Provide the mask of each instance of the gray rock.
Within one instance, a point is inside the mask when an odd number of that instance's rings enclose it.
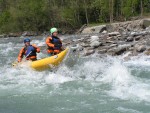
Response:
[[[96,50],[86,50],[85,54],[83,55],[86,56],[90,55],[96,52],[94,51]]]
[[[132,31],[132,26],[133,25],[129,24],[126,29],[129,31]]]
[[[144,28],[145,30],[145,28],[150,26],[150,19],[145,19],[141,21],[141,25],[143,29]]]
[[[91,33],[100,33],[104,31],[105,29],[106,31],[106,25],[101,25],[99,26],[89,27],[85,28],[82,32],[82,34]]]
[[[137,36],[136,38],[135,36],[135,41],[136,41],[140,40],[141,36]]]
[[[150,32],[150,26],[146,28],[146,31]]]
[[[78,49],[79,51],[83,51],[85,49],[81,46],[79,46]]]
[[[117,49],[116,47],[115,55],[120,55],[124,53],[127,49],[124,47],[118,47]]]
[[[94,48],[98,47],[103,43],[99,42],[99,37],[97,36],[91,36],[90,43],[91,43],[90,46]]]
[[[110,48],[118,46],[118,44],[112,44],[109,46]]]
[[[138,35],[143,35],[143,36],[148,34],[148,31],[143,31],[138,33],[140,34]]]
[[[91,47],[95,48],[99,47],[102,43],[101,43],[98,41],[93,41],[90,45]]]
[[[90,45],[88,44],[82,43],[81,46],[84,47],[90,47]]]
[[[134,37],[134,36],[138,36],[140,34],[136,32],[131,32],[131,34],[130,35]]]
[[[129,51],[133,51],[135,48],[134,47],[130,47],[129,50]]]
[[[147,40],[146,45],[149,46],[150,46],[150,40]]]
[[[2,34],[1,36],[0,34],[0,38],[6,38],[8,36],[6,34]]]
[[[117,44],[115,43],[117,42],[113,41],[108,40],[108,41],[105,42],[108,43]]]
[[[97,53],[99,54],[103,54],[107,52],[107,49],[101,49],[100,51],[99,49]]]
[[[36,36],[40,34],[39,32],[31,31],[24,31],[22,35],[23,36]]]
[[[105,30],[101,33],[106,34],[108,32]]]
[[[21,35],[21,33],[10,33],[9,32],[8,37],[20,37]]]
[[[144,52],[146,50],[146,46],[144,45],[140,45],[136,44],[135,47],[135,48],[137,51],[138,52]]]
[[[132,46],[129,44],[124,44],[126,45],[121,45],[117,47],[109,49],[107,52],[110,53],[112,53],[112,55],[121,55],[122,54],[130,48]]]
[[[99,41],[99,37],[97,36],[91,36],[90,38],[90,42]]]
[[[113,36],[122,35],[118,32],[112,32],[107,34],[110,36]]]
[[[109,40],[113,39],[113,37],[108,37],[107,40]]]
[[[106,25],[106,30],[109,32],[113,32],[114,30],[114,26],[109,24],[110,25]]]
[[[143,53],[146,55],[150,55],[150,48],[148,49]]]
[[[81,42],[85,39],[83,37],[79,39],[76,40],[80,42]]]
[[[126,38],[128,39],[125,41],[130,42],[131,42],[135,39],[131,36]]]

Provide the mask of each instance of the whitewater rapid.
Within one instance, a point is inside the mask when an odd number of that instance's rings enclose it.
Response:
[[[149,69],[150,67],[150,63],[149,56],[142,55],[135,57],[128,61],[123,60],[122,56],[117,57],[113,57],[109,56],[103,58],[96,54],[91,56],[85,57],[79,55],[73,65],[69,65],[68,59],[56,69],[48,71],[38,72],[33,70],[27,66],[25,66],[22,68],[13,68],[11,65],[12,62],[16,60],[19,51],[23,45],[22,40],[24,39],[13,38],[8,39],[0,39],[0,104],[0,113],[25,113],[29,112],[36,113],[45,113],[49,112],[54,113],[67,113],[65,112],[74,113],[114,113],[148,113],[150,110],[149,106],[150,104],[150,81],[149,77],[150,73]],[[42,37],[37,39],[32,37],[32,42],[39,46],[43,45],[46,37]],[[47,56],[42,52],[37,56],[40,58]]]

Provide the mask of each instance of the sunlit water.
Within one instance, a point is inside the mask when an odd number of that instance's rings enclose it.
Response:
[[[93,55],[89,57],[82,57],[79,55],[73,65],[66,60],[61,66],[56,69],[42,72],[37,72],[33,70],[27,66],[15,68],[11,67],[11,63],[16,60],[19,51],[23,45],[23,38],[11,38],[9,39],[0,39],[0,113],[150,113],[150,69],[150,57],[142,56],[136,57],[127,62],[123,61],[121,57],[110,57],[110,56],[103,58]],[[44,45],[45,37],[41,37],[37,38],[33,38],[32,43],[39,45]],[[38,56],[39,59],[46,56],[44,52],[41,52]]]

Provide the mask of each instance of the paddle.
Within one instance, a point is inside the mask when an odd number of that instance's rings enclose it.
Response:
[[[15,66],[19,64],[18,60],[17,62],[16,60],[13,64],[12,62],[12,66]],[[30,53],[24,58],[26,59],[32,52],[31,50]]]

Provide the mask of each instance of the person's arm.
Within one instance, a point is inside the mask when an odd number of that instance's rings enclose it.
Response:
[[[60,38],[59,38],[61,45],[62,43],[62,42]]]
[[[65,50],[65,48],[61,45],[61,51]],[[61,44],[62,44],[62,42],[60,38],[59,39]]]
[[[40,51],[40,48],[38,47],[34,44],[32,46],[34,47],[37,53],[41,52]]]
[[[18,58],[18,62],[21,62],[25,51],[24,52],[24,48],[22,48],[19,53]]]
[[[49,36],[46,40],[46,44],[50,47],[54,48],[54,44],[51,43],[52,38],[50,37]]]

